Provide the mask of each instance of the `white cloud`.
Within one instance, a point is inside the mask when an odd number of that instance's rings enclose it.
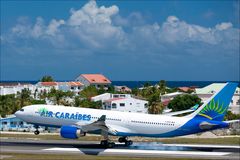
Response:
[[[44,21],[41,17],[38,17],[34,26],[31,33],[34,38],[37,38],[44,34],[45,30],[44,32],[45,28]]]
[[[57,31],[58,33],[59,29],[58,29],[61,25],[65,24],[65,21],[64,20],[60,20],[58,21],[54,19],[52,20],[51,21],[47,28],[46,33],[47,34],[54,36]]]
[[[225,47],[231,50],[233,47],[232,45],[239,42],[239,37],[232,37],[239,34],[239,29],[233,28],[233,25],[229,22],[223,22],[213,27],[209,28],[194,24],[190,24],[173,15],[166,18],[166,21],[161,24],[157,22],[150,24],[145,21],[143,16],[139,13],[135,12],[124,18],[119,14],[119,8],[115,5],[108,7],[102,6],[98,6],[95,1],[90,1],[78,10],[71,9],[69,18],[65,20],[60,20],[52,19],[49,24],[46,25],[43,18],[39,17],[36,19],[36,23],[33,25],[22,18],[18,24],[11,29],[11,38],[20,38],[50,41],[53,46],[57,48],[61,47],[65,47],[65,49],[77,49],[82,48],[95,52],[101,49],[101,52],[107,52],[110,50],[119,53],[126,53],[130,52],[141,53],[148,53],[152,52],[161,53],[167,51],[166,47],[177,48],[181,47],[187,51],[190,43],[199,43],[209,45],[218,45],[221,47]]]
[[[72,26],[78,26],[85,23],[90,24],[111,24],[112,20],[111,19],[112,16],[117,14],[119,10],[117,6],[113,5],[113,6],[107,8],[104,6],[98,7],[96,3],[97,2],[92,0],[84,6],[79,10],[76,11],[72,9],[71,12],[72,14],[69,19],[68,23]]]
[[[221,30],[225,30],[231,28],[232,28],[233,24],[232,26],[232,23],[228,22],[224,22],[220,24],[218,24],[216,25],[216,29]]]

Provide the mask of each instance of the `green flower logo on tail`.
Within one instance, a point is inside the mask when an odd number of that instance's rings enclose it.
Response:
[[[213,99],[212,101],[205,106],[199,113],[198,115],[205,117],[211,120],[217,118],[218,116],[222,116],[226,111],[227,107],[224,107],[224,106],[223,102],[221,105],[218,100],[217,104]]]

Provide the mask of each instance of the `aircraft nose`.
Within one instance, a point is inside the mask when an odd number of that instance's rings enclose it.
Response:
[[[13,114],[17,117],[20,115],[20,111],[17,111]]]

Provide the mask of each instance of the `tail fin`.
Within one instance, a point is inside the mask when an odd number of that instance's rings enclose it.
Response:
[[[208,119],[218,121],[223,121],[223,119],[228,109],[228,107],[233,96],[237,86],[238,86],[238,83],[234,83],[231,82],[227,83],[226,83],[222,89],[218,92],[216,93],[207,101],[193,113],[187,116],[187,117]]]

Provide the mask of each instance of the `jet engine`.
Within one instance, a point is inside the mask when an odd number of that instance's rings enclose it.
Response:
[[[86,132],[84,132],[80,129],[74,126],[62,126],[60,130],[60,135],[64,138],[72,139],[76,139],[80,137],[82,137],[86,135]]]

